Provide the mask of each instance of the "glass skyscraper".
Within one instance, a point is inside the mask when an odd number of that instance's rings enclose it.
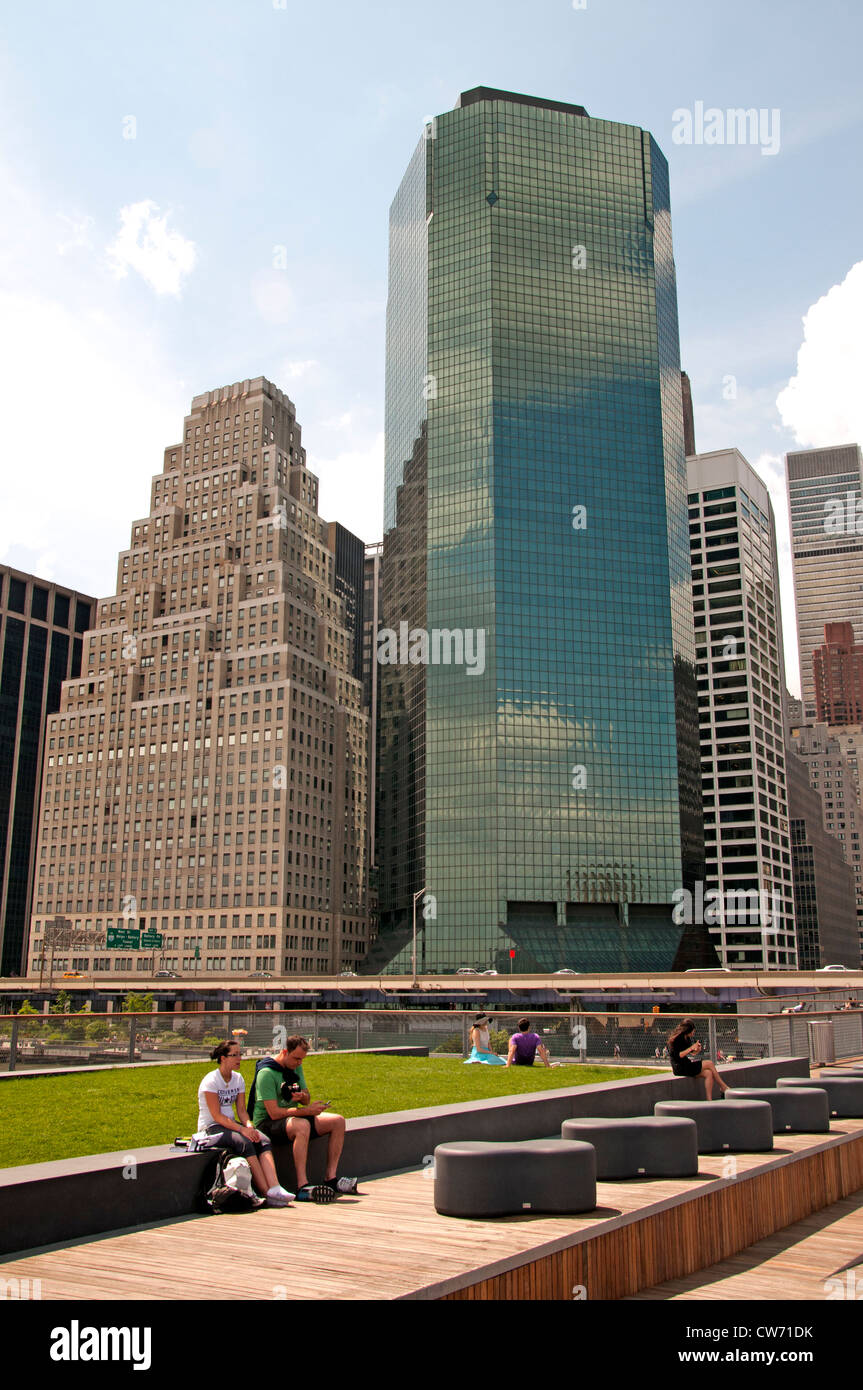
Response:
[[[670,968],[711,958],[700,936],[672,923],[672,894],[703,875],[699,750],[676,295],[666,160],[648,132],[589,117],[582,107],[477,87],[427,125],[392,205],[387,346],[386,490],[379,643],[381,678],[377,822],[381,929],[375,964],[398,970],[410,967],[415,910],[419,970],[506,968],[511,947],[516,970]]]

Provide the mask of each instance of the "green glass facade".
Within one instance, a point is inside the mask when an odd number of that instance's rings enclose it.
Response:
[[[418,909],[420,970],[503,967],[514,945],[516,969],[669,969],[687,950],[670,909],[674,890],[700,875],[703,853],[677,314],[666,162],[649,133],[589,117],[580,109],[478,89],[428,126],[392,207],[388,320],[386,508],[382,588],[382,623],[429,632],[460,633],[475,659],[391,663],[382,666],[378,799],[381,948],[391,941],[389,969],[409,967],[412,894],[428,890]]]

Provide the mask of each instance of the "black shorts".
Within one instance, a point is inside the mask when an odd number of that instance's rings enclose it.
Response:
[[[254,1142],[237,1131],[228,1129],[216,1123],[207,1127],[206,1133],[214,1137],[219,1136],[219,1143],[215,1146],[233,1150],[239,1156],[246,1157],[253,1155],[260,1157],[263,1152],[272,1148],[269,1138]]]
[[[281,1117],[275,1120],[268,1119],[262,1120],[259,1127],[261,1131],[267,1134],[274,1143],[293,1143],[293,1136],[286,1134],[286,1126],[289,1120],[285,1117]],[[315,1116],[298,1116],[293,1118],[305,1120],[310,1125],[310,1140],[322,1136],[316,1125]]]
[[[702,1071],[702,1061],[691,1062],[687,1059],[683,1059],[672,1066],[673,1075],[679,1076],[696,1077],[700,1075]]]

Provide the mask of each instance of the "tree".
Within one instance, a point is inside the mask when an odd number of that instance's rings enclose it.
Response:
[[[65,990],[60,990],[53,1003],[50,1004],[49,1009],[51,1013],[58,1014],[70,1013],[71,1004],[71,995]]]
[[[153,1013],[153,993],[138,993],[129,991],[122,1002],[121,1011],[127,1013]]]
[[[33,1022],[21,1024],[18,1031],[21,1036],[33,1036],[39,1033],[41,1024]],[[38,1011],[35,1008],[26,998],[17,1012],[17,1016],[38,1015]]]

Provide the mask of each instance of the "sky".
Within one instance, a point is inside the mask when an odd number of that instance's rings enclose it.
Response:
[[[783,455],[788,449],[863,441],[863,185],[861,166],[863,8],[854,0],[566,0],[329,1],[287,0],[151,0],[143,7],[110,0],[44,1],[7,10],[0,42],[0,317],[0,457],[0,561],[100,597],[115,591],[117,553],[128,545],[131,522],[149,514],[150,478],[161,470],[164,447],[178,441],[193,394],[264,374],[295,401],[310,467],[321,478],[320,511],[371,542],[382,535],[384,361],[388,207],[427,118],[452,107],[460,91],[482,84],[581,104],[593,115],[650,129],[669,160],[683,364],[692,380],[698,450],[738,447],[769,485],[777,516],[789,686],[798,691]],[[699,109],[754,108],[763,114],[757,140],[716,143],[697,119]]]

